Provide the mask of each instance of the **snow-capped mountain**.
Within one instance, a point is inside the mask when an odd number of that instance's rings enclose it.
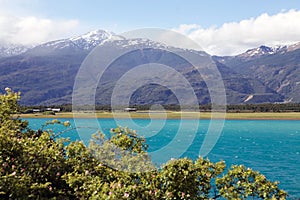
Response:
[[[38,52],[42,54],[59,51],[88,51],[92,50],[96,46],[101,44],[113,37],[115,35],[111,32],[110,32],[102,30],[95,30],[97,31],[92,31],[80,36],[48,42],[37,46],[32,49],[29,50],[29,53],[36,53]]]
[[[101,44],[107,40],[113,37],[115,34],[111,32],[109,32],[102,30],[95,30],[97,31],[92,31],[80,36],[71,38],[70,37],[69,41],[73,42],[75,45],[86,50],[90,50],[92,48],[96,47],[96,46]]]
[[[222,63],[239,74],[248,76],[253,78],[261,82],[266,86],[274,91],[282,97],[283,97],[284,102],[300,102],[300,62],[299,58],[300,52],[300,43],[295,43],[297,44],[275,47],[274,48],[270,47],[262,46],[257,48],[251,49],[242,54],[236,56],[218,57],[214,57],[215,60]]]
[[[80,36],[48,42],[37,46],[33,48],[28,50],[27,54],[39,55],[56,54],[68,54],[76,52],[83,52],[88,53],[94,48],[99,45],[104,45],[104,44],[113,46],[117,46],[120,48],[137,48],[135,47],[142,48],[170,48],[167,45],[157,42],[145,38],[141,38],[127,39],[122,36],[114,34],[114,33],[102,30],[95,30],[97,31],[92,31]]]
[[[280,46],[270,47],[262,45],[262,46],[255,48],[247,50],[246,52],[239,55],[238,56],[238,57],[245,58],[254,58],[266,55],[271,55],[279,52],[287,48],[285,47],[287,46]]]
[[[3,46],[0,46],[0,57],[6,57],[13,56],[21,54],[25,52],[29,49],[29,47],[18,45],[7,45]]]
[[[57,49],[59,45],[63,44],[66,45],[66,43],[70,45],[71,43],[75,48],[75,46],[82,49],[89,50],[99,45],[101,45],[107,42],[120,47],[122,48],[133,47],[138,47],[136,46],[144,47],[163,48],[167,48],[168,46],[161,43],[150,40],[145,38],[141,38],[127,39],[125,37],[115,34],[114,33],[102,30],[95,30],[97,31],[92,31],[80,36],[58,41],[51,43],[52,42],[44,44],[47,46],[55,46]],[[67,46],[60,46],[60,48],[65,47]]]
[[[127,49],[129,53],[114,62],[107,70],[99,83],[101,87],[97,94],[97,101],[105,104],[110,97],[115,81],[134,66],[147,63],[163,63],[168,66],[172,66],[189,78],[199,97],[199,103],[209,103],[208,91],[202,80],[193,69],[177,56],[165,51],[161,51],[161,49],[179,50],[188,55],[203,53],[195,50],[173,47],[144,38],[129,39],[107,31],[99,30],[89,32],[83,35],[49,42],[28,49],[15,46],[8,48],[0,48],[0,58],[2,54],[8,56],[0,59],[0,85],[12,87],[15,91],[21,91],[23,95],[22,102],[29,105],[48,104],[63,104],[70,103],[73,85],[77,72],[86,56],[97,46],[111,52]],[[227,101],[232,104],[245,103],[280,102],[291,99],[296,102],[300,102],[300,86],[299,82],[300,66],[299,62],[300,43],[294,45],[273,47],[261,46],[247,51],[237,56],[213,57],[222,76],[228,97]],[[133,101],[140,104],[152,102],[176,103],[171,93],[164,88],[157,88],[154,84],[140,88],[134,96]],[[147,99],[151,91],[158,92],[152,95],[156,99]],[[164,74],[167,81],[171,79],[168,74]],[[21,56],[9,56],[21,54]]]
[[[37,56],[37,55],[42,56],[50,54],[58,54],[65,55],[63,54],[82,53],[88,53],[94,48],[99,45],[104,45],[102,44],[108,43],[113,46],[117,46],[120,48],[167,48],[175,48],[164,44],[153,41],[146,38],[140,38],[128,39],[124,37],[105,30],[94,30],[82,35],[48,42],[32,47],[28,47],[16,46],[11,45],[9,48],[0,48],[0,57],[17,55],[24,53],[28,55],[32,55]],[[196,51],[191,49],[183,49],[181,50]]]
[[[259,47],[247,50],[246,52],[241,54],[237,55],[238,58],[247,59],[247,60],[252,59],[254,59],[262,56],[271,55],[279,53],[284,53],[300,49],[300,42],[290,45],[279,45],[272,47],[270,47],[263,45]]]

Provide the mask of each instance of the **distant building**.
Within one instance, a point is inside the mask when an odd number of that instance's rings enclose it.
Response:
[[[128,107],[129,108],[125,108],[124,111],[127,112],[136,112],[138,110],[136,108],[132,108]]]
[[[39,109],[32,109],[32,111],[33,113],[40,112],[42,111]]]
[[[54,112],[60,112],[62,110],[59,108],[52,108],[51,110]]]

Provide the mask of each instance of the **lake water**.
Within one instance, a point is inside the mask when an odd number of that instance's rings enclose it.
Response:
[[[268,179],[280,181],[280,187],[287,191],[292,198],[300,198],[300,121],[280,120],[226,120],[220,136],[217,141],[214,147],[207,156],[212,161],[224,160],[228,166],[235,164],[243,164],[266,175]],[[124,126],[131,124],[128,128],[136,129],[138,133],[146,137],[148,145],[150,145],[149,152],[154,154],[153,159],[158,163],[162,162],[171,158],[184,157],[195,159],[199,156],[199,152],[210,124],[210,120],[157,120],[135,119],[133,126],[131,121],[126,119],[115,121],[112,119],[99,119],[98,121],[103,132],[109,133],[110,128],[115,128],[118,124]],[[73,140],[81,140],[88,141],[91,134],[95,132],[98,127],[93,123],[91,119],[76,119],[76,125],[81,127],[79,135],[76,131],[65,132],[62,137],[69,137]],[[27,119],[33,129],[38,129],[47,121],[52,119]],[[74,119],[61,119],[61,121],[70,121],[73,127],[75,125]],[[61,131],[61,127],[53,126],[54,131]],[[183,127],[185,133],[178,133],[179,127]],[[199,122],[199,127],[193,126]],[[176,136],[181,135],[181,137]]]

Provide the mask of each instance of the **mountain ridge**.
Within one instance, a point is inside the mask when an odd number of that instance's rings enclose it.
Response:
[[[114,37],[118,40],[126,39],[124,37],[109,31],[98,29],[96,30],[93,30],[88,32],[81,35],[75,36],[69,38],[49,41],[35,45],[26,45],[28,46],[22,45],[12,44],[0,45],[0,57],[4,57],[19,55],[31,49],[38,47],[47,47],[57,45],[56,49],[57,48],[61,48],[64,46],[59,46],[62,43],[71,43],[75,46],[89,50],[106,41]],[[213,55],[211,56],[218,57],[252,57],[266,55],[270,55],[276,53],[280,53],[292,51],[300,49],[300,42],[299,42],[288,45],[279,45],[271,46],[263,45],[249,49],[248,49],[243,53],[235,55],[229,56],[225,56]],[[4,52],[7,51],[7,53]]]
[[[105,104],[110,103],[109,101],[115,81],[112,77],[120,77],[122,70],[129,70],[139,64],[144,64],[148,62],[155,62],[162,63],[175,68],[189,80],[194,89],[200,104],[205,104],[210,103],[210,98],[207,86],[199,74],[193,72],[187,64],[167,52],[156,50],[162,48],[173,48],[157,42],[142,38],[128,39],[107,31],[97,30],[78,36],[65,39],[47,42],[29,49],[19,54],[0,58],[0,77],[1,93],[6,86],[11,87],[15,90],[23,92],[22,104],[31,105],[39,105],[64,104],[71,103],[71,96],[75,78],[81,64],[88,54],[97,46],[114,49],[140,49],[121,61],[113,65],[101,84],[99,90],[96,95],[97,100],[96,103]],[[273,48],[262,45],[258,48],[250,49],[241,55],[223,57],[213,56],[213,59],[222,76],[225,86],[228,104],[282,102],[289,101],[300,102],[300,96],[291,94],[298,91],[298,83],[300,83],[300,77],[295,77],[291,80],[287,79],[288,73],[283,78],[277,74],[286,74],[280,71],[286,68],[292,72],[298,73],[298,67],[300,51],[300,43],[288,46],[282,46]],[[145,85],[135,92],[132,98],[132,104],[145,104],[149,103],[172,104],[176,103],[176,97],[169,89],[153,85]],[[272,67],[265,73],[261,73],[264,69],[263,64],[278,63],[279,67]],[[193,50],[179,49],[187,54],[196,53],[203,53]],[[270,74],[278,79],[273,80]],[[154,98],[149,97],[150,90],[152,95]],[[165,75],[166,80],[171,77]],[[294,86],[287,90],[290,85]]]

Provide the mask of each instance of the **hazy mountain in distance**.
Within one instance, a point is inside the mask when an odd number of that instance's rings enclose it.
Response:
[[[0,43],[0,58],[3,57],[8,57],[17,55],[21,54],[25,52],[30,48],[22,45],[11,45],[13,44],[7,45],[8,44],[4,45],[1,45]]]

